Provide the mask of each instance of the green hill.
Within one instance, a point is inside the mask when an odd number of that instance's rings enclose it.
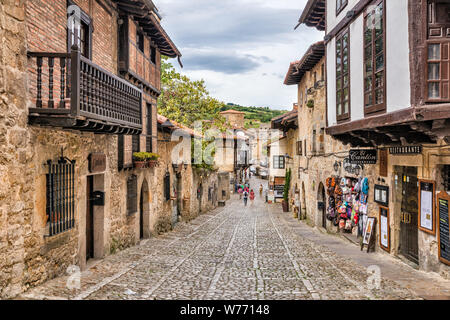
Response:
[[[231,109],[246,113],[245,114],[245,118],[247,123],[251,121],[253,125],[259,122],[264,123],[270,122],[272,118],[276,117],[285,113],[289,111],[281,110],[273,110],[267,107],[248,107],[232,104],[234,103],[230,103],[223,107],[222,107],[220,111],[226,111]]]

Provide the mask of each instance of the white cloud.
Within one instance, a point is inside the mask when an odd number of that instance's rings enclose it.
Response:
[[[279,0],[275,1],[265,0],[224,0],[220,1],[202,0],[181,1],[177,0],[156,0],[155,3],[163,17],[162,24],[182,53],[185,68],[181,71],[193,79],[204,79],[209,90],[213,96],[221,100],[245,105],[264,106],[281,109],[290,108],[297,98],[296,86],[284,86],[283,81],[290,62],[301,58],[311,44],[322,39],[324,34],[306,26],[301,26],[295,32],[293,29],[297,22],[306,1]]]

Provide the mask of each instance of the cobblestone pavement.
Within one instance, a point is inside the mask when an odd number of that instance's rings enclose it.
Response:
[[[103,259],[93,267],[81,274],[81,287],[77,289],[68,289],[68,276],[53,279],[23,294],[19,299],[207,299],[412,299],[418,298],[411,291],[387,279],[382,279],[378,289],[369,290],[367,268],[335,253],[303,237],[292,229],[278,205],[269,206],[258,198],[246,208],[239,199],[235,198],[225,206],[202,216],[189,223],[179,223],[173,232],[146,240],[139,245]]]

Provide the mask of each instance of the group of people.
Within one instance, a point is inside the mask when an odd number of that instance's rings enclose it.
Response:
[[[255,193],[253,189],[250,189],[250,187],[249,183],[244,184],[246,185],[240,186],[238,187],[238,191],[241,200],[243,196],[245,206],[247,206],[248,201],[249,197],[252,204],[255,199]],[[261,183],[260,188],[260,196],[262,196],[263,190],[263,186]]]

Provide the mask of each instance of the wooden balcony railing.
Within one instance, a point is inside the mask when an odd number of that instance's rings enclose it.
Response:
[[[105,70],[80,54],[78,48],[74,46],[70,53],[55,53],[33,52],[28,53],[29,58],[36,61],[28,68],[31,75],[30,92],[32,97],[34,97],[35,107],[29,109],[29,115],[30,123],[47,126],[52,126],[104,133],[137,134],[142,133],[142,104],[143,94],[142,89],[135,86],[123,79]]]

